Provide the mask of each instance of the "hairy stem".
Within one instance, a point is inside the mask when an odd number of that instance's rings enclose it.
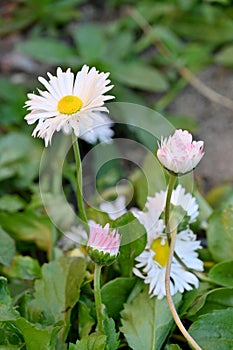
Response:
[[[171,197],[175,182],[176,178],[176,176],[175,175],[170,173],[169,176],[169,180],[167,192],[165,208],[165,221],[166,233],[169,245],[170,245],[171,240],[170,231],[171,233],[170,226],[170,221],[169,223],[170,217],[170,205]]]
[[[167,264],[166,268],[165,283],[166,294],[169,307],[170,310],[174,320],[181,332],[193,349],[198,350],[202,350],[200,347],[187,331],[182,322],[175,308],[172,297],[170,291],[170,279],[171,265],[174,252],[176,237],[177,230],[175,224],[174,227],[171,232],[171,239],[169,255]]]
[[[87,218],[86,214],[83,200],[82,181],[82,167],[78,141],[76,136],[73,131],[72,136],[73,149],[75,158],[76,166],[76,178],[77,182],[76,187],[76,193],[77,203],[80,217],[87,225]]]
[[[102,307],[101,294],[100,287],[101,269],[101,265],[97,264],[95,264],[94,277],[94,290],[95,302],[97,318],[97,328],[99,332],[104,333],[103,320]]]

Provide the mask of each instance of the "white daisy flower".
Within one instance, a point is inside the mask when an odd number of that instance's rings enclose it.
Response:
[[[169,247],[165,231],[165,227],[162,215],[164,212],[166,196],[166,191],[161,191],[160,193],[156,193],[154,197],[149,197],[146,205],[147,211],[143,212],[134,210],[133,214],[145,228],[147,232],[147,244],[144,251],[136,258],[136,264],[133,270],[134,274],[143,279],[146,284],[149,284],[149,293],[153,296],[157,296],[160,300],[166,295],[165,286],[165,278],[166,268],[169,251]],[[199,259],[196,250],[201,248],[200,241],[196,241],[196,236],[189,227],[189,223],[194,221],[198,214],[198,206],[194,197],[190,194],[186,194],[183,188],[179,185],[172,193],[171,202],[174,207],[180,206],[186,213],[189,217],[186,228],[177,234],[175,246],[175,252],[188,268],[199,271],[203,271],[203,262]],[[198,288],[199,282],[196,276],[192,273],[187,271],[174,256],[171,265],[170,285],[171,295],[175,295],[178,291],[182,293],[186,290],[190,290],[194,287]]]
[[[72,129],[77,137],[81,137],[86,131],[90,131],[92,127],[100,126],[106,124],[105,119],[101,116],[102,112],[107,113],[108,109],[104,106],[104,102],[115,97],[108,95],[104,95],[107,91],[111,90],[113,86],[109,85],[110,81],[108,78],[109,73],[100,73],[94,67],[90,69],[85,64],[75,77],[69,68],[64,73],[60,67],[56,70],[58,75],[54,76],[48,73],[49,81],[40,76],[38,79],[45,87],[47,91],[38,90],[40,95],[32,94],[28,94],[29,99],[25,104],[30,113],[25,118],[29,125],[39,121],[32,134],[35,138],[37,136],[43,138],[46,146],[51,142],[54,132],[62,130],[66,134],[70,134]]]
[[[111,219],[114,220],[121,216],[125,213],[127,212],[126,207],[126,199],[123,195],[119,195],[116,199],[115,201],[109,202],[104,202],[100,204],[100,209],[108,214]]]

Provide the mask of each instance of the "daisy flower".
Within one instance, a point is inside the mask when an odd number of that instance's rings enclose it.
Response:
[[[104,102],[115,97],[103,94],[112,89],[113,85],[109,85],[110,81],[108,78],[109,73],[100,73],[94,67],[90,69],[85,64],[75,77],[70,68],[63,72],[61,68],[57,68],[57,74],[54,76],[48,72],[49,81],[40,76],[38,80],[43,84],[46,89],[45,91],[39,90],[39,95],[28,93],[28,100],[25,105],[29,112],[25,118],[28,124],[38,123],[32,135],[43,138],[47,147],[50,142],[55,131],[62,131],[66,134],[70,134],[73,130],[76,136],[80,137],[94,128],[102,125],[106,125],[106,120],[103,118],[102,113],[108,113],[108,109],[104,106]],[[102,130],[103,133],[107,131]]]
[[[161,140],[161,142],[158,146],[157,156],[162,165],[167,169],[177,174],[184,174],[189,172],[193,170],[197,165],[205,153],[203,151],[204,143],[202,140],[197,142],[192,140],[192,135],[186,130],[179,130],[181,129],[175,131],[173,135]]]
[[[165,231],[165,227],[163,218],[166,196],[166,191],[161,191],[160,193],[156,193],[154,197],[148,198],[145,212],[134,210],[133,214],[145,228],[147,233],[147,244],[144,251],[136,258],[136,264],[133,270],[135,275],[143,279],[145,283],[149,285],[149,293],[153,296],[157,296],[160,300],[166,295],[165,286],[165,277],[167,261],[169,253],[169,247]],[[188,268],[199,271],[203,271],[203,262],[198,258],[198,254],[196,250],[201,248],[200,241],[196,241],[196,236],[189,227],[189,223],[193,222],[196,218],[198,214],[198,207],[195,198],[190,194],[186,194],[183,188],[180,185],[173,191],[171,201],[174,208],[181,207],[185,212],[188,218],[186,227],[177,234],[175,246],[175,252]],[[197,288],[199,284],[197,277],[189,271],[187,271],[174,256],[171,265],[170,284],[171,296],[178,292],[182,293],[186,290],[190,290],[194,287]]]

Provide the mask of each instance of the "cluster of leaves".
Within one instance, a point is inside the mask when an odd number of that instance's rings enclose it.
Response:
[[[165,299],[150,298],[143,283],[131,275],[135,257],[144,249],[146,239],[141,225],[128,213],[113,222],[105,213],[89,208],[88,216],[102,224],[110,220],[112,227],[121,227],[121,234],[132,242],[121,246],[119,261],[110,268],[105,268],[103,276],[102,298],[104,306],[106,337],[95,332],[96,318],[93,295],[93,265],[84,258],[77,257],[77,249],[65,253],[57,244],[60,234],[53,226],[45,211],[39,192],[38,171],[43,149],[42,143],[31,138],[29,129],[23,121],[24,112],[22,108],[26,97],[27,85],[19,87],[0,75],[1,124],[0,129],[0,275],[0,349],[62,349],[76,350],[87,349],[155,349],[177,350],[183,348]],[[146,104],[162,112],[186,83],[178,74],[179,68],[185,66],[195,71],[211,63],[217,63],[229,67],[233,67],[233,13],[230,1],[224,0],[202,2],[197,0],[134,1],[112,0],[94,9],[101,17],[90,21],[87,13],[93,6],[92,2],[74,0],[66,1],[41,0],[37,1],[27,0],[14,2],[10,16],[1,19],[0,33],[4,35],[19,30],[27,37],[15,47],[15,52],[20,52],[51,70],[57,65],[69,66],[76,70],[84,63],[110,72],[115,85],[114,93],[118,100]],[[205,199],[196,191],[200,207],[199,221],[194,228],[196,232],[204,232],[207,247],[199,252],[206,266],[204,279],[199,288],[183,295],[176,294],[174,301],[181,317],[190,326],[189,331],[204,350],[217,349],[230,350],[233,336],[231,327],[233,280],[232,272],[233,230],[233,189],[231,185],[224,185],[212,190]],[[164,186],[163,178],[151,159],[152,155],[146,158],[141,171],[135,171],[129,175],[134,188],[134,203],[143,209],[148,194],[152,195]],[[56,171],[46,194],[50,209],[67,227],[72,220],[65,213],[56,190]],[[99,175],[98,186],[101,191],[116,184],[125,170],[120,162],[108,165]],[[166,116],[174,125],[195,132],[197,126],[189,116]],[[64,164],[65,191],[68,198],[72,198],[72,190],[66,182],[74,180],[74,168],[68,162]],[[155,143],[139,129],[131,130],[126,135],[135,137],[152,151]],[[143,129],[151,130],[153,123],[149,116],[143,121]],[[95,153],[94,163],[98,169],[98,159],[103,153]],[[128,124],[132,124],[132,115],[123,116]],[[151,23],[151,29],[146,29],[143,19]],[[169,49],[169,56],[160,50],[161,46]],[[136,110],[133,117],[140,119],[140,111]],[[113,19],[104,23],[108,13]],[[148,193],[147,181],[151,185]],[[123,13],[119,17],[115,13]]]

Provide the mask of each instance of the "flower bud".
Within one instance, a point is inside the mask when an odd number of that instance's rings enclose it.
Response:
[[[120,241],[120,235],[117,230],[109,231],[109,224],[106,224],[104,228],[100,225],[96,224],[95,226],[91,226],[90,233],[87,245],[87,250],[92,260],[96,263],[100,265],[109,265],[115,261],[117,257],[119,251]]]
[[[157,152],[157,156],[162,165],[168,170],[174,173],[179,174],[184,174],[189,172],[193,170],[197,165],[203,156],[204,154],[203,150],[204,142],[200,141],[197,142],[192,140],[192,135],[186,130],[179,130],[181,129],[175,131],[174,135],[167,137],[169,138],[162,139]]]

